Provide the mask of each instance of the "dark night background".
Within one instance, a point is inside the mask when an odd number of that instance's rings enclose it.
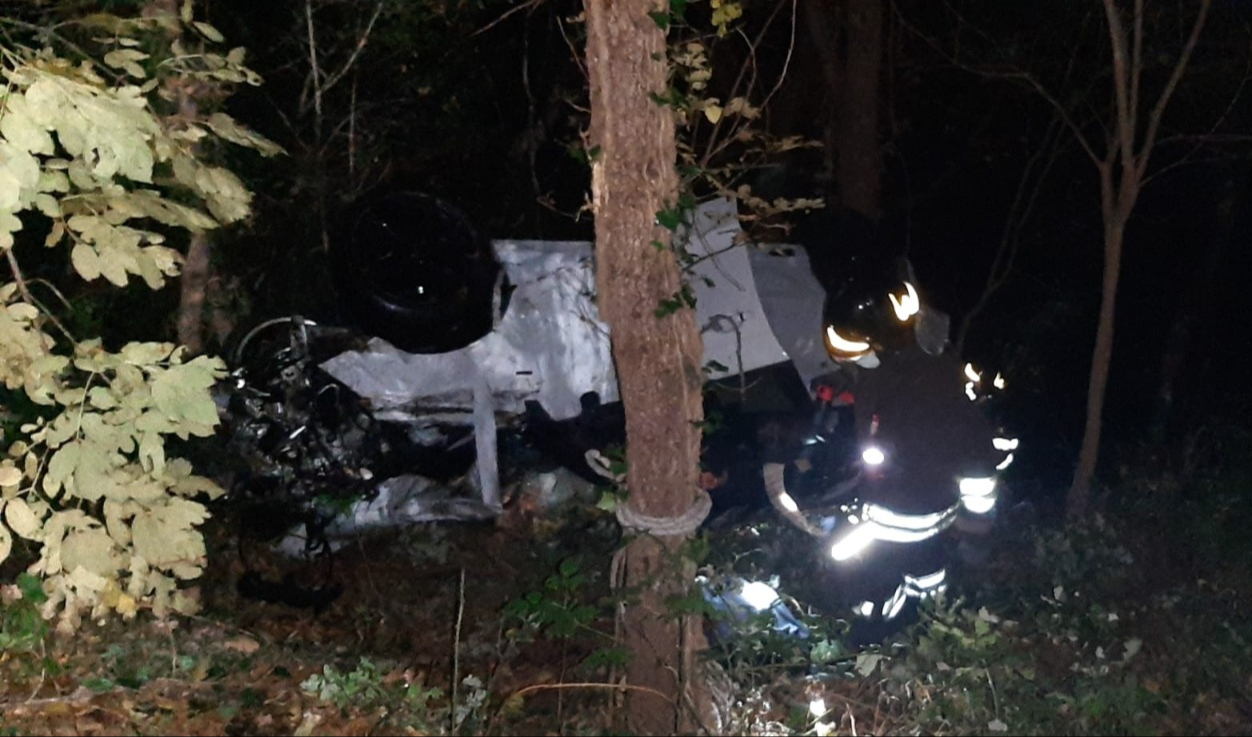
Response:
[[[352,76],[327,95],[328,120],[318,142],[308,111],[295,115],[307,70],[300,4],[214,0],[210,16],[232,42],[249,47],[249,63],[268,80],[260,89],[240,89],[229,105],[233,114],[286,146],[292,157],[281,162],[239,162],[259,196],[255,226],[225,258],[244,275],[254,319],[295,311],[336,318],[313,220],[300,215],[321,199],[332,223],[354,196],[379,188],[416,188],[455,202],[491,237],[590,239],[590,217],[571,218],[585,198],[587,167],[571,154],[586,123],[585,81],[572,53],[582,45],[578,3],[551,0],[502,17],[511,3],[413,3],[383,18]],[[1102,105],[1108,88],[1107,35],[1097,5],[1072,2],[966,2],[958,6],[901,0],[888,8],[879,118],[884,155],[881,226],[888,240],[907,248],[926,296],[953,316],[954,331],[982,294],[1024,165],[1043,145],[1051,110],[1036,93],[986,69],[1027,68],[1064,99],[1082,94]],[[1106,473],[1131,449],[1178,448],[1209,415],[1238,416],[1252,402],[1243,362],[1252,310],[1241,296],[1252,265],[1252,170],[1248,162],[1252,107],[1244,89],[1252,2],[1220,2],[1166,119],[1161,138],[1190,133],[1186,142],[1158,145],[1151,170],[1163,172],[1146,186],[1132,219],[1124,256],[1102,457]],[[1010,384],[1000,408],[1026,445],[1014,472],[1030,486],[1056,491],[1069,483],[1081,435],[1102,268],[1099,190],[1095,167],[1066,132],[1025,223],[1013,271],[971,326],[964,352],[981,365],[1005,371]],[[820,137],[825,98],[816,54],[800,17],[787,77],[761,122],[772,134]],[[353,29],[364,26],[368,4],[317,3],[325,67],[344,61]],[[777,159],[773,169],[744,175],[764,192],[821,196],[823,187],[814,178],[816,153]],[[790,30],[785,9],[756,52],[762,78],[777,72],[786,55]],[[355,83],[357,157],[350,173],[342,124]],[[715,82],[732,75],[742,57],[732,43],[714,54]],[[972,70],[955,67],[941,52],[960,31]],[[743,26],[753,30],[775,8],[770,3],[749,3]],[[1087,107],[1078,113],[1079,122],[1098,147],[1103,141]],[[1154,100],[1163,72],[1152,66],[1144,81]],[[1176,44],[1147,50],[1169,64]],[[1183,14],[1170,38],[1182,36],[1192,16]],[[1060,81],[1070,62],[1081,85]],[[1166,386],[1174,393],[1172,406],[1160,400]],[[1214,134],[1201,146],[1193,134]]]
[[[752,442],[726,444],[760,509],[715,516],[661,566],[624,553],[644,536],[618,520],[626,485],[575,475],[588,447],[615,454],[623,425],[619,405],[550,423],[535,408],[500,425],[500,508],[479,508],[471,427],[446,427],[424,408],[414,424],[385,420],[317,367],[370,332],[332,329],[351,322],[336,290],[347,274],[412,295],[414,280],[391,277],[436,272],[418,259],[377,257],[361,272],[340,268],[343,242],[365,261],[390,246],[360,213],[373,194],[416,190],[456,205],[486,238],[591,240],[583,0],[195,0],[194,9],[246,55],[264,85],[193,88],[199,117],[220,108],[287,151],[273,158],[207,138],[195,154],[233,171],[255,195],[250,219],[212,233],[209,284],[119,287],[79,278],[64,249],[41,247],[50,221],[27,209],[16,247],[22,278],[66,295],[54,308],[73,336],[99,336],[109,350],[129,341],[180,340],[181,296],[204,296],[204,348],[241,368],[214,389],[223,420],[216,438],[168,438],[165,448],[226,488],[203,526],[186,507],[117,489],[54,493],[6,482],[0,549],[0,734],[620,734],[632,709],[630,664],[686,673],[690,637],[684,624],[675,665],[631,641],[658,631],[626,617],[703,619],[715,668],[694,674],[736,719],[709,734],[1252,734],[1252,545],[1251,305],[1245,297],[1252,258],[1252,0],[1216,0],[1189,68],[1170,104],[1125,239],[1100,456],[1087,516],[1063,517],[1083,434],[1104,261],[1100,178],[1072,127],[1103,155],[1114,101],[1105,3],[1090,0],[740,0],[745,13],[725,39],[713,38],[709,0],[666,0],[687,18],[670,29],[671,50],[696,35],[708,44],[710,94],[725,103],[741,68],[760,113],[752,142],[795,137],[822,143],[740,163],[751,142],[714,161],[759,197],[806,197],[853,208],[847,124],[853,9],[883,8],[876,103],[878,243],[908,253],[923,297],[950,315],[965,358],[1008,379],[1007,390],[984,405],[1021,444],[991,514],[941,513],[955,535],[832,562],[845,520],[860,524],[819,465],[825,529],[818,544],[766,507],[763,466],[774,430],[783,445],[815,429],[808,405],[799,432],[769,412],[739,412]],[[89,46],[103,10],[126,16],[183,0],[0,0],[0,47]],[[139,539],[168,527],[152,505],[177,516],[175,565],[205,556],[204,576],[183,590],[203,606],[196,618],[149,617]],[[1125,15],[1145,9],[1143,108],[1154,104],[1203,0],[1115,2]],[[850,606],[888,600],[855,594],[861,576],[899,602],[929,593],[902,567],[935,555],[951,566],[949,595],[853,637]],[[73,570],[74,601],[102,606],[52,638],[45,582],[53,567],[26,568],[48,549],[63,581],[71,544],[84,562],[96,554],[104,584]],[[9,441],[46,408],[0,385],[0,435]],[[701,584],[653,609],[631,583],[697,571]],[[31,536],[16,534],[21,494],[70,513]],[[752,579],[778,591],[765,610],[717,612]],[[707,433],[700,487],[734,488],[714,467],[717,432]],[[692,110],[678,144],[702,151],[713,125]],[[803,217],[773,215],[744,227],[763,243]],[[811,630],[799,640],[765,624],[793,608]],[[1006,245],[1015,254],[1002,284],[986,289]],[[332,327],[306,343],[295,314]],[[76,473],[101,455],[55,455]],[[179,91],[159,86],[152,105],[161,115]],[[118,451],[130,465],[129,436],[106,427]],[[331,545],[332,521],[362,520]],[[1068,112],[1068,128],[1026,74]],[[476,271],[494,296],[494,263]],[[160,55],[170,37],[142,36]],[[713,429],[732,412],[706,415]],[[718,635],[735,620],[746,632]],[[696,179],[697,199],[715,191]],[[179,228],[169,244],[190,245]]]

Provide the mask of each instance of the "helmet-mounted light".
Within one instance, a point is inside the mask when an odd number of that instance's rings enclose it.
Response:
[[[920,311],[920,300],[914,287],[907,280],[904,284],[905,290],[899,295],[892,293],[888,295],[897,319],[902,323],[907,321]]]
[[[978,397],[977,390],[981,386],[983,373],[975,368],[972,363],[966,363],[963,370],[966,379],[965,388],[965,392],[971,401],[976,401]],[[1003,391],[1006,385],[1006,381],[1001,373],[997,372],[991,381],[991,385],[995,390]]]
[[[835,329],[833,325],[827,325],[825,331],[826,344],[830,353],[837,358],[852,360],[868,354],[871,350],[871,345],[865,341],[840,335]]]
[[[966,381],[964,386],[964,390],[967,397],[971,402],[977,401],[978,397],[977,388],[981,381],[981,373],[975,369],[971,363],[966,363],[963,370]]]
[[[865,464],[872,466],[880,466],[885,462],[886,458],[884,451],[877,446],[868,446],[862,452],[862,459]]]

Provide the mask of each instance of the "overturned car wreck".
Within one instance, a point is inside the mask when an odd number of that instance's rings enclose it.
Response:
[[[564,437],[578,445],[585,429],[599,429],[581,443],[594,443],[613,427],[618,398],[608,328],[598,317],[594,301],[593,245],[587,242],[499,241],[490,244],[492,268],[465,269],[473,284],[457,289],[455,268],[412,254],[400,259],[377,244],[391,237],[394,252],[444,252],[468,248],[478,264],[484,246],[456,210],[426,195],[398,193],[363,211],[353,232],[372,245],[373,280],[354,275],[366,267],[341,254],[334,259],[353,327],[322,326],[296,316],[263,322],[240,340],[231,357],[234,379],[226,416],[239,450],[260,460],[259,477],[296,487],[302,499],[315,497],[317,485],[349,489],[389,508],[360,508],[360,519],[401,524],[421,519],[485,519],[502,509],[497,444],[501,429],[519,430],[543,423],[561,423]],[[743,245],[733,202],[721,199],[696,211],[687,247],[702,258],[692,281],[712,381],[790,363],[810,377],[830,368],[817,336],[822,291],[810,275],[802,250],[781,257]],[[449,475],[467,474],[479,497],[426,505]],[[560,460],[591,473],[580,452],[552,448]],[[322,524],[327,533],[346,528],[342,519]],[[336,252],[354,249],[352,242],[340,245]],[[445,323],[451,335],[436,335]],[[388,517],[404,506],[411,512]],[[480,289],[487,277],[493,288]]]
[[[280,550],[296,556],[326,551],[367,530],[431,521],[489,521],[505,508],[501,480],[521,459],[541,457],[584,478],[584,486],[610,475],[600,451],[623,434],[608,328],[598,317],[594,300],[594,247],[588,242],[484,241],[456,209],[423,194],[387,194],[363,206],[333,254],[339,291],[352,327],[325,326],[292,316],[262,323],[242,338],[233,354],[234,383],[222,402],[234,447],[250,468],[235,485],[235,495],[276,514],[254,514],[254,520],[274,519]],[[828,565],[848,569],[875,540],[887,545],[932,539],[966,517],[985,522],[994,513],[994,478],[975,485],[952,478],[941,484],[942,506],[907,514],[861,497],[876,483],[900,482],[897,447],[889,455],[897,465],[872,462],[851,406],[853,385],[836,387],[830,376],[850,377],[865,369],[840,363],[827,319],[828,293],[802,247],[759,248],[745,243],[733,201],[715,199],[694,211],[683,238],[695,264],[690,274],[710,384],[708,407],[721,415],[727,431],[708,437],[705,451],[713,513],[706,525],[731,525],[755,509],[771,509],[815,539]],[[905,600],[926,597],[944,586],[941,569],[896,573],[886,600],[844,601],[858,613],[890,620]],[[947,332],[946,319],[921,305],[910,283],[911,320],[924,354],[941,353]],[[896,427],[888,423],[877,438],[890,442]],[[952,377],[954,392],[963,399],[960,375]],[[733,598],[754,587],[745,581]],[[804,631],[787,621],[787,632]]]

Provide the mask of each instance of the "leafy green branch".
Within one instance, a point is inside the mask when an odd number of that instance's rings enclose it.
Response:
[[[113,353],[98,339],[75,339],[50,310],[32,295],[17,258],[24,226],[49,223],[42,245],[51,249],[68,242],[68,263],[86,282],[102,278],[122,288],[137,276],[153,290],[179,274],[183,256],[166,241],[171,234],[216,229],[248,217],[252,195],[236,175],[201,158],[199,142],[216,139],[273,156],[282,149],[219,110],[200,117],[167,112],[170,90],[185,83],[258,84],[260,78],[244,67],[241,48],[218,56],[207,49],[188,52],[180,38],[186,34],[200,44],[222,40],[216,30],[192,17],[193,4],[185,1],[179,14],[126,19],[99,12],[81,23],[95,32],[99,59],[58,33],[53,39],[74,58],[15,43],[0,46],[0,70],[6,81],[0,104],[0,245],[13,280],[0,283],[0,383],[41,410],[22,424],[0,463],[0,562],[11,556],[15,535],[38,545],[38,558],[27,570],[43,579],[43,616],[59,618],[59,630],[74,631],[85,612],[98,619],[111,612],[130,618],[144,607],[159,615],[196,610],[195,596],[177,585],[202,574],[206,551],[199,527],[209,515],[203,502],[223,493],[214,482],[196,475],[187,460],[166,457],[165,438],[211,436],[219,418],[209,389],[226,374],[222,360],[207,356],[192,357],[174,343],[132,342]],[[59,328],[61,341],[44,330],[48,324]]]

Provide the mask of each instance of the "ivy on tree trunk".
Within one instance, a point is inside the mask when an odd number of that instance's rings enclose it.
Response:
[[[671,233],[658,225],[657,213],[674,208],[678,192],[674,112],[654,100],[667,89],[666,35],[648,13],[667,9],[651,0],[585,0],[591,117],[592,198],[595,218],[598,308],[611,330],[615,365],[625,411],[630,509],[651,517],[680,517],[692,507],[697,496],[702,410],[701,340],[693,311],[685,309],[658,319],[657,306],[680,291],[682,270],[670,246]],[[697,619],[670,616],[668,599],[687,594],[693,585],[694,567],[678,554],[685,537],[640,535],[630,542],[624,554],[624,590],[632,593],[621,623],[630,659],[626,669],[628,730],[635,734],[692,733],[696,727],[688,696],[695,652],[703,645]]]

